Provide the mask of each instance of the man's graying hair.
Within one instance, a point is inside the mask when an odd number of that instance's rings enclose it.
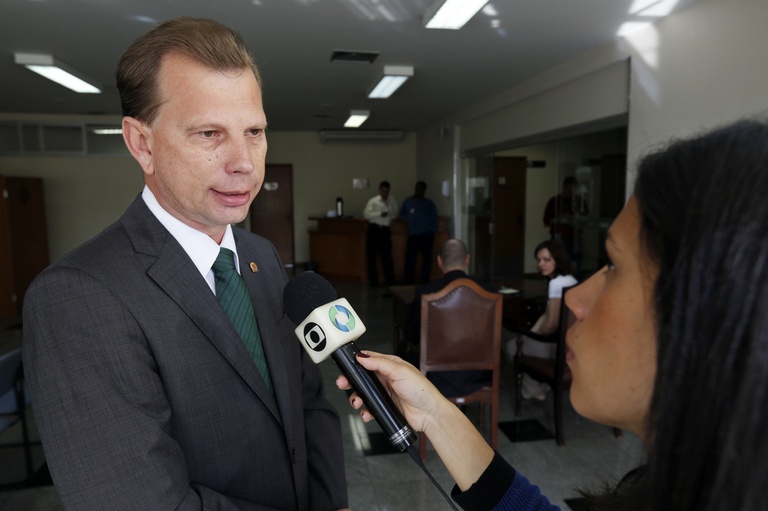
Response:
[[[242,70],[247,68],[251,70],[261,87],[261,80],[256,64],[239,34],[219,23],[209,19],[183,17],[164,22],[137,39],[124,53],[119,62],[116,76],[123,116],[130,116],[150,125],[154,121],[162,101],[158,89],[158,75],[164,58],[170,54],[183,55],[215,70]]]

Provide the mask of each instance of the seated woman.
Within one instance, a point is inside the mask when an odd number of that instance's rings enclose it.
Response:
[[[768,202],[768,122],[743,121],[673,145],[644,159],[639,166],[633,194],[609,230],[605,246],[611,262],[565,296],[577,322],[567,332],[567,361],[573,376],[570,398],[576,412],[594,421],[631,431],[642,439],[647,449],[647,465],[626,475],[617,485],[603,484],[604,490],[588,495],[587,510],[747,511],[765,508],[768,497],[768,438],[764,432],[768,417]],[[412,366],[392,356],[365,353],[358,362],[377,373],[412,427],[425,433],[456,482],[453,498],[468,510],[557,510],[534,486],[490,448],[472,423]],[[351,405],[359,409],[364,403],[352,393]],[[347,381],[341,376],[336,385],[346,389]],[[364,410],[363,420],[372,419]]]
[[[541,315],[530,329],[533,334],[548,335],[558,331],[563,288],[575,285],[578,281],[571,274],[573,270],[570,258],[562,243],[555,240],[547,240],[537,245],[534,254],[540,274],[548,279],[548,297],[545,312]],[[555,343],[545,343],[524,335],[523,342],[523,353],[527,356],[543,358],[555,358]],[[544,400],[547,392],[551,390],[547,384],[536,381],[527,374],[523,374],[521,394],[524,399],[533,399]],[[507,345],[507,353],[513,361],[517,350],[517,343],[514,338]]]

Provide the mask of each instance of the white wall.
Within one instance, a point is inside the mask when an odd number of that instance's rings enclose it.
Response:
[[[663,20],[653,28],[634,34],[627,39],[627,49],[632,55],[632,70],[628,149],[629,168],[634,169],[637,158],[650,148],[673,137],[684,136],[743,117],[764,114],[768,106],[768,67],[766,63],[768,4],[765,0],[701,0],[697,4]]]
[[[439,124],[460,126],[459,151],[470,154],[508,142],[515,141],[620,114],[622,109],[628,114],[628,164],[627,189],[631,190],[637,157],[671,137],[683,136],[746,116],[765,115],[768,111],[768,67],[766,63],[768,4],[765,0],[700,0],[688,7],[658,22],[651,28],[552,69],[520,85],[455,114]],[[421,142],[424,135],[440,127],[436,124],[419,132],[418,160],[420,167],[429,168],[429,160],[443,161],[442,154],[433,158]]]

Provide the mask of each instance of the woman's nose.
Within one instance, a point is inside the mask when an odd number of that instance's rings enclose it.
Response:
[[[565,302],[567,306],[573,313],[577,320],[582,320],[586,317],[593,302],[595,294],[597,290],[599,274],[596,274],[567,292],[565,296]]]

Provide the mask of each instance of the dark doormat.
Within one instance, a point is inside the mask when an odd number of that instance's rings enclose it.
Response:
[[[536,419],[526,419],[524,420],[499,422],[498,427],[507,437],[512,442],[520,442],[544,440],[554,439],[554,435],[548,430]]]
[[[569,507],[572,511],[588,511],[588,508],[586,507],[584,499],[580,498],[574,498],[570,499],[564,499],[565,502]]]

